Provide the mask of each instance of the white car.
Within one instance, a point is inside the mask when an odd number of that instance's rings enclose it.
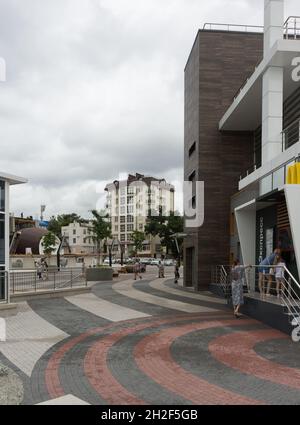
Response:
[[[158,266],[160,261],[162,261],[157,259],[152,259],[151,264],[153,266]]]

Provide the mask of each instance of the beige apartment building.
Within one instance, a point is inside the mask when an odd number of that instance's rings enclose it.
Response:
[[[149,215],[155,215],[161,210],[165,215],[174,212],[174,204],[175,188],[164,179],[160,179],[143,175],[137,174],[128,176],[127,180],[121,181],[117,180],[107,185],[105,189],[107,192],[107,213],[111,220],[112,232],[112,236],[115,242],[113,251],[115,255],[119,255],[122,249],[125,255],[129,255],[133,250],[132,235],[134,231],[144,232]],[[160,238],[148,235],[143,244],[143,250],[137,254],[143,257],[155,257],[161,254],[161,249]]]
[[[64,238],[70,249],[70,254],[94,254],[97,252],[97,248],[92,236],[92,231],[90,230],[91,224],[85,224],[74,222],[68,226],[62,227],[62,235]]]

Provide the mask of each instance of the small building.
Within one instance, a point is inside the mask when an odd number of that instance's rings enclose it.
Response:
[[[9,295],[8,291],[9,283],[9,278],[8,274],[9,268],[9,238],[10,234],[9,225],[9,196],[10,186],[19,184],[23,184],[27,182],[27,180],[23,178],[10,175],[9,174],[0,172],[0,303],[4,302],[9,300]]]
[[[93,254],[97,253],[97,248],[96,244],[93,239],[93,233],[91,229],[91,223],[82,223],[74,222],[66,226],[62,227],[62,235],[69,248],[70,254]]]

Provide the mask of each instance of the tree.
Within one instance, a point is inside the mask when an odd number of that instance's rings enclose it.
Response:
[[[143,232],[138,231],[134,231],[132,235],[132,240],[136,256],[138,251],[142,251],[143,247],[143,242],[145,241],[146,237],[145,233]]]
[[[89,222],[78,215],[79,214],[73,213],[69,213],[71,214],[66,214],[58,215],[57,217],[53,216],[50,220],[48,228],[49,231],[53,233],[60,238],[62,237],[62,227],[68,226],[70,224],[74,222],[82,223],[86,223]]]
[[[49,259],[54,251],[56,250],[57,246],[57,241],[55,233],[49,232],[43,237],[42,244],[42,245],[44,252],[48,258]]]
[[[98,258],[97,264],[99,267],[100,263],[101,249],[101,244],[103,240],[108,240],[106,239],[111,238],[111,225],[108,220],[109,217],[102,211],[93,210],[91,211],[93,218],[91,221],[92,225],[90,229],[92,233],[92,238],[93,240],[96,244],[97,248]]]
[[[162,246],[166,247],[167,255],[170,251],[174,257],[178,257],[178,253],[176,243],[172,236],[176,233],[182,233],[184,229],[184,218],[177,213],[171,212],[168,216],[164,216],[161,209],[157,216],[148,216],[148,222],[145,228],[145,233],[154,236],[160,236]],[[181,251],[183,240],[179,238],[178,242],[180,251]]]

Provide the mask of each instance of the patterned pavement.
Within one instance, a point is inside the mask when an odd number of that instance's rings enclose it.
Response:
[[[249,318],[235,319],[224,301],[209,293],[195,294],[173,284],[171,273],[159,281],[153,271],[145,275],[143,281],[135,281],[129,276],[111,283],[100,283],[94,286],[91,293],[62,299],[36,300],[19,304],[17,315],[7,317],[7,343],[0,343],[0,362],[17,373],[24,386],[23,404],[62,403],[109,405],[273,405],[300,404],[300,345],[291,342],[290,337]]]

